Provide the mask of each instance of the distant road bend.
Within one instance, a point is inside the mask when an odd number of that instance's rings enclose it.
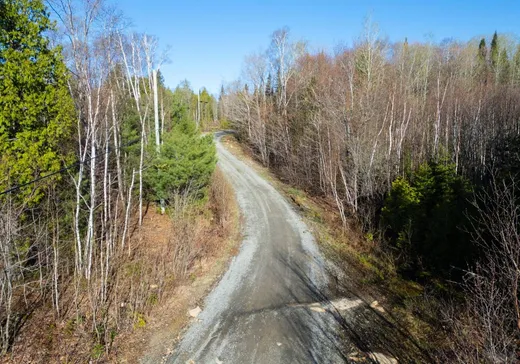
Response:
[[[353,352],[359,351],[359,343],[354,343],[351,324],[347,324],[335,303],[330,301],[329,276],[325,267],[325,260],[320,254],[312,235],[301,219],[288,202],[265,180],[250,167],[239,160],[223,147],[219,140],[226,132],[220,132],[215,135],[220,166],[234,188],[245,223],[243,229],[244,239],[239,254],[233,259],[227,272],[206,299],[203,311],[188,329],[167,363],[342,363],[351,361]],[[344,299],[342,304],[348,309],[360,305],[362,301]]]

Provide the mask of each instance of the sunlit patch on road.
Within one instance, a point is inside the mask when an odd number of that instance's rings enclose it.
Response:
[[[330,303],[336,310],[341,311],[345,311],[353,309],[365,303],[360,299],[356,299],[342,298],[330,302]]]

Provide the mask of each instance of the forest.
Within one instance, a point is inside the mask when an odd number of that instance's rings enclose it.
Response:
[[[0,354],[3,359],[13,362],[35,362],[39,360],[85,362],[98,359],[109,353],[117,336],[146,325],[148,311],[187,276],[196,259],[212,254],[213,246],[204,240],[207,234],[225,234],[228,201],[226,184],[216,169],[216,154],[212,136],[201,136],[201,130],[209,128],[215,123],[216,100],[204,89],[195,94],[186,80],[173,90],[166,88],[160,69],[169,59],[159,51],[158,39],[150,35],[132,32],[121,12],[103,1],[76,1],[0,0]],[[146,215],[171,214],[175,232],[164,245],[155,244],[144,232]]]
[[[275,172],[281,180],[332,202],[345,231],[359,231],[377,242],[379,252],[392,258],[399,276],[434,288],[434,295],[445,307],[436,318],[448,332],[451,350],[437,354],[440,362],[516,362],[520,330],[519,279],[520,250],[518,185],[520,114],[520,44],[516,35],[494,33],[464,42],[448,39],[438,42],[388,41],[369,18],[363,32],[351,45],[339,44],[333,52],[310,51],[307,42],[292,39],[288,27],[274,31],[266,48],[245,58],[241,79],[222,87],[219,99],[219,114],[238,131],[238,137],[261,163]]]
[[[171,60],[155,36],[134,31],[120,10],[103,0],[0,0],[0,362],[84,362],[117,360],[122,340],[148,325],[152,310],[171,297],[179,285],[196,280],[193,268],[218,255],[237,226],[232,189],[217,166],[217,152],[211,131],[233,128],[240,143],[283,182],[321,200],[333,208],[339,231],[345,236],[361,236],[370,254],[389,262],[401,279],[421,286],[422,300],[435,306],[431,320],[438,323],[432,336],[444,337],[443,346],[428,349],[432,361],[470,363],[519,362],[520,322],[520,199],[520,41],[517,35],[496,33],[476,36],[470,40],[389,41],[369,18],[362,33],[350,44],[338,44],[333,51],[314,51],[306,41],[292,39],[289,28],[274,30],[265,48],[246,57],[240,79],[223,86],[217,98],[204,88],[194,91],[186,79],[173,89],[168,88],[160,69]],[[159,222],[165,221],[167,233],[159,239]]]

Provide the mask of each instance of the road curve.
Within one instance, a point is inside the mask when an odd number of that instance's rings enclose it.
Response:
[[[220,138],[224,133],[218,133],[216,137],[219,165],[234,188],[244,221],[243,230],[244,239],[239,254],[233,259],[227,272],[207,298],[202,312],[189,328],[167,362],[173,363],[340,363],[348,361],[344,338],[334,313],[324,309],[327,305],[328,278],[322,257],[311,234],[304,223],[288,202],[265,180],[252,169],[234,156],[221,145]]]

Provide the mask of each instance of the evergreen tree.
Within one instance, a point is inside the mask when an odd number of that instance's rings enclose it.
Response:
[[[482,38],[479,44],[478,55],[479,63],[483,63],[486,62],[487,54],[487,50],[486,43],[484,38]]]
[[[481,82],[485,83],[487,79],[488,70],[487,69],[487,48],[486,43],[484,38],[482,38],[479,44],[477,59],[477,75]]]
[[[278,100],[281,96],[282,90],[281,80],[281,76],[280,69],[278,69],[277,72],[276,82],[275,87],[273,92],[277,97]]]
[[[273,95],[272,84],[272,76],[269,72],[266,84],[265,94],[268,98],[272,96]]]
[[[156,153],[151,166],[146,172],[145,179],[152,195],[155,200],[168,200],[173,194],[187,192],[197,197],[203,197],[205,193],[205,188],[209,183],[212,174],[216,165],[216,149],[211,135],[201,136],[192,121],[182,120],[176,124],[173,130],[163,135],[163,143],[158,154]],[[151,152],[155,151],[155,146]]]
[[[41,0],[5,0],[0,2],[0,177],[0,188],[4,189],[10,186],[26,183],[37,177],[49,174],[60,169],[65,153],[62,146],[70,133],[74,115],[74,106],[67,87],[67,70],[63,62],[60,48],[50,48],[49,41],[43,34],[54,27]],[[22,191],[24,196],[35,191],[31,198],[34,202],[41,196],[42,184],[38,190],[32,184]],[[47,184],[52,180],[46,179]]]
[[[215,101],[212,95],[203,87],[200,92],[200,110],[201,114],[200,121],[204,130],[214,119],[214,110],[213,106]]]
[[[499,60],[499,59],[498,38],[497,33],[495,30],[491,43],[490,54],[490,58],[491,64],[494,70],[496,71]]]
[[[191,89],[188,81],[185,80],[179,84],[174,91],[172,97],[173,101],[172,106],[172,113],[171,119],[177,121],[191,118],[196,119],[197,103],[197,96]]]
[[[504,84],[508,82],[510,78],[510,67],[509,60],[506,49],[502,49],[500,53],[499,60],[499,81]]]
[[[388,227],[387,236],[392,244],[402,253],[405,260],[401,265],[408,273],[417,274],[424,270],[437,274],[449,276],[453,267],[463,268],[474,252],[474,248],[467,233],[467,229],[469,222],[466,214],[470,206],[468,202],[471,195],[471,186],[467,180],[456,174],[454,165],[445,160],[438,162],[432,162],[421,165],[419,169],[411,175],[411,182],[403,178],[399,178],[393,182],[391,190],[385,202],[382,212],[383,223]]]

